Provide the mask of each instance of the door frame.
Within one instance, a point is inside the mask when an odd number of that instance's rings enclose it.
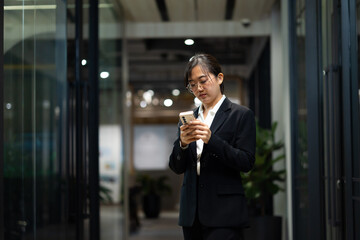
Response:
[[[88,127],[89,136],[89,183],[91,187],[89,189],[90,228],[90,240],[100,240],[100,215],[99,186],[99,76],[99,22],[99,17],[98,0],[90,0],[89,15],[89,47],[88,51],[89,61],[89,69],[88,67],[89,75],[89,108],[88,113],[89,117],[88,121],[89,129]]]
[[[344,196],[346,229],[346,239],[354,239],[354,225],[353,184],[356,180],[353,176],[353,162],[359,160],[359,153],[357,148],[359,145],[359,123],[358,119],[359,115],[358,104],[358,94],[354,91],[354,87],[358,88],[357,78],[358,76],[358,66],[357,59],[358,55],[357,46],[357,33],[356,22],[357,18],[356,13],[356,0],[342,0],[341,14],[342,42],[342,77],[343,81],[342,82],[343,134],[343,144],[344,156],[343,154],[345,173],[345,182],[344,187],[345,192]]]
[[[4,131],[3,127],[4,123],[3,118],[4,120],[4,107],[3,109],[4,103],[4,91],[3,93],[4,85],[4,47],[3,49],[4,43],[4,1],[0,1],[0,57],[0,111],[0,239],[4,239],[4,214],[3,191],[3,180],[4,154],[3,150],[4,144],[4,134],[3,136]]]
[[[321,129],[322,123],[321,92],[322,90],[318,81],[322,79],[320,62],[321,52],[321,33],[320,29],[321,19],[318,13],[321,11],[321,1],[317,0],[306,0],[306,61],[306,86],[307,108],[308,158],[308,182],[311,183],[308,188],[309,210],[308,208],[309,218],[308,231],[312,239],[316,239],[320,240],[325,239],[325,231],[323,218],[324,214],[324,209],[323,205],[324,199],[324,190],[322,184],[322,165],[320,159],[322,159],[322,138],[323,134]]]

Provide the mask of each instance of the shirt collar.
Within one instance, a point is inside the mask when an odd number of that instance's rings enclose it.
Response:
[[[222,95],[222,98],[218,101],[214,107],[209,110],[209,113],[214,116],[218,110],[225,99],[227,97],[224,95]],[[203,105],[202,102],[199,108],[199,114],[203,114]]]

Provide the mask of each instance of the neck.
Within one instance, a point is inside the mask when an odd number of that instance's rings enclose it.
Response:
[[[205,113],[206,112],[210,109],[212,108],[219,102],[223,95],[221,93],[215,100],[208,104],[203,103],[203,108]]]

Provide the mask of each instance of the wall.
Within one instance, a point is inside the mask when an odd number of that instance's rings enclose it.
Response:
[[[285,143],[285,150],[286,158],[284,162],[277,163],[274,167],[276,169],[286,168],[286,181],[283,186],[285,188],[285,192],[278,193],[274,198],[274,214],[279,215],[283,217],[283,239],[291,239],[292,226],[291,207],[291,161],[290,156],[291,152],[290,145],[290,117],[289,76],[288,27],[288,4],[286,0],[282,0],[282,1],[273,7],[271,21],[272,21],[271,46],[271,91],[272,89],[271,97],[272,121],[278,122],[278,126],[276,134],[276,139],[281,140]],[[273,153],[277,155],[281,153]]]

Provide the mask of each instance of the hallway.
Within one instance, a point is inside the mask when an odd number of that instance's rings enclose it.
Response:
[[[146,219],[143,217],[141,217],[141,226],[138,232],[130,235],[130,240],[182,240],[182,232],[181,227],[179,227],[177,223],[178,219],[178,214],[174,212],[163,212],[158,219]]]
[[[181,228],[177,225],[178,217],[178,212],[163,212],[158,219],[146,219],[140,212],[140,220],[141,226],[137,232],[131,234],[129,238],[131,240],[182,240],[182,232]],[[122,234],[121,211],[119,206],[101,206],[101,240],[118,240],[122,238]]]

